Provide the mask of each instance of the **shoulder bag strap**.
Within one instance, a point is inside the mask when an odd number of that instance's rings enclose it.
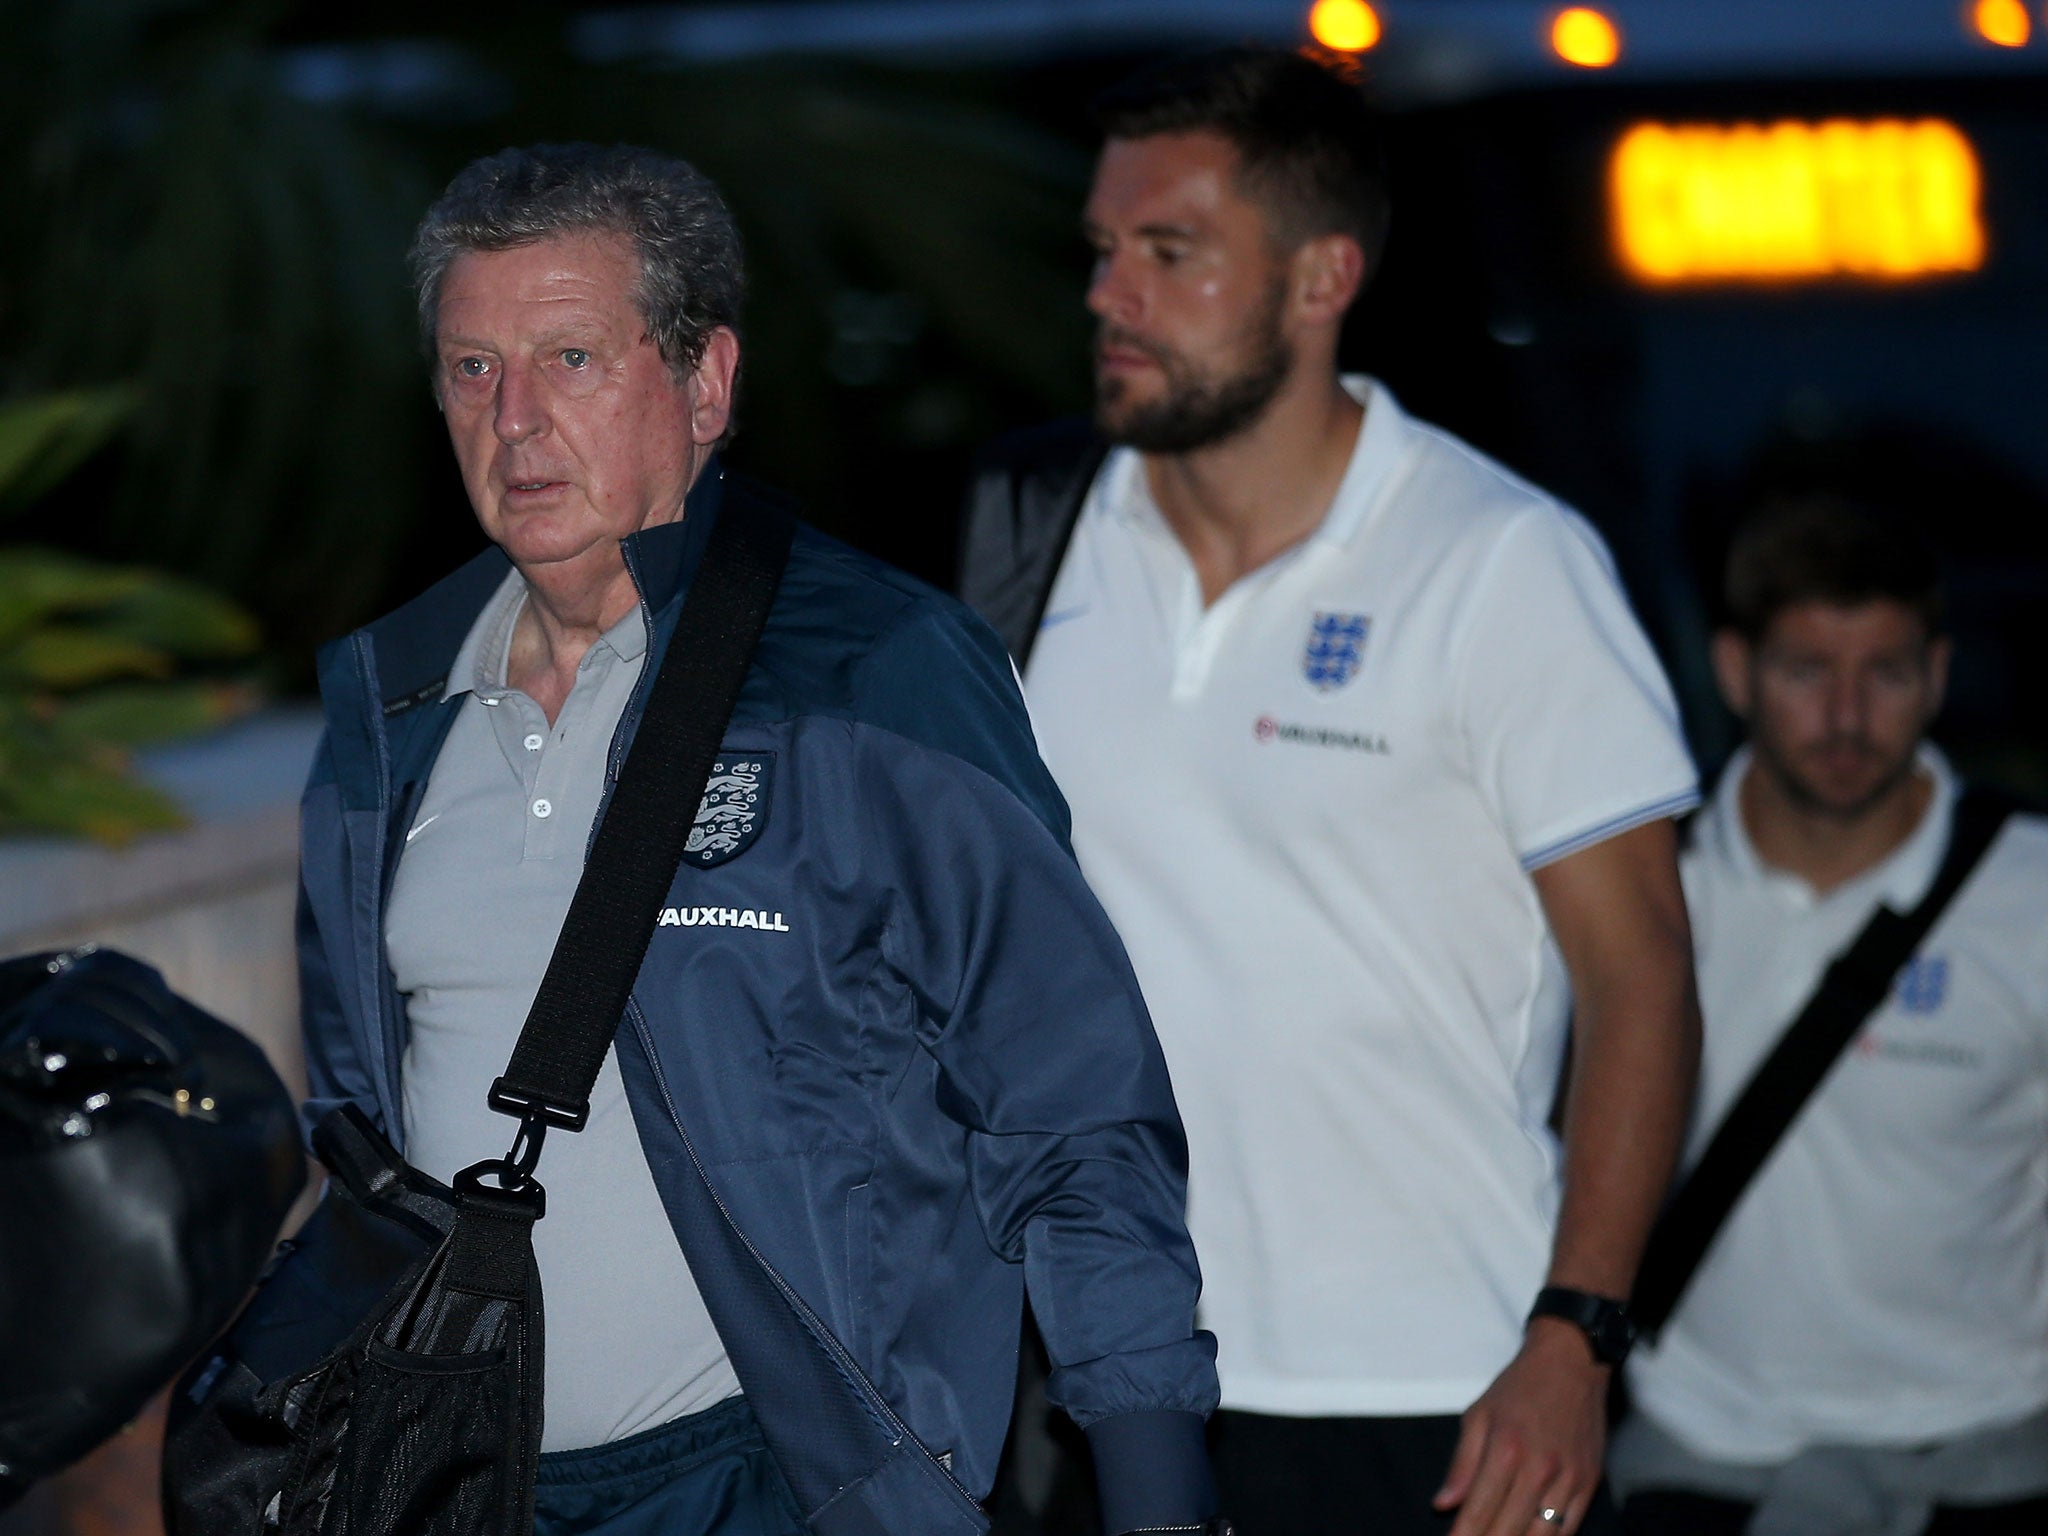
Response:
[[[490,1107],[524,1119],[529,1126],[580,1130],[588,1117],[588,1099],[622,1015],[691,829],[788,557],[796,522],[780,505],[727,490],[599,827],[556,946],[508,1065],[489,1091]]]
[[[1648,1240],[1631,1307],[1638,1329],[1652,1336],[1667,1322],[1719,1231],[1751,1182],[1852,1039],[1889,992],[1897,974],[1975,870],[2015,806],[1995,791],[1972,787],[1957,802],[1947,851],[1929,890],[1914,910],[1902,915],[1882,904],[1849,947],[1834,958],[1806,1005],[1744,1087],[1696,1164],[1667,1202]]]
[[[1070,544],[1081,508],[1110,448],[1084,419],[1055,423],[998,445],[977,469],[971,481],[961,533],[957,588],[960,596],[998,631],[1020,669],[1028,663],[1050,595]]]

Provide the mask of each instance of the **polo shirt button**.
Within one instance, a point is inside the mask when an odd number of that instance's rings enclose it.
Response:
[[[534,800],[532,804],[532,811],[535,817],[544,819],[550,816],[552,812],[551,802],[544,798]]]
[[[529,751],[538,751],[544,746],[544,737],[538,733],[530,733],[524,739],[524,746]]]

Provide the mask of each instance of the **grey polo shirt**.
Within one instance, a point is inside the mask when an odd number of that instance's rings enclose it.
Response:
[[[467,694],[434,768],[396,871],[385,927],[386,954],[406,1004],[411,1031],[401,1070],[406,1151],[411,1163],[443,1181],[468,1164],[505,1154],[514,1122],[486,1107],[486,1089],[504,1068],[544,973],[583,867],[612,738],[644,662],[647,634],[638,608],[592,645],[553,727],[533,698],[506,685],[509,644],[527,589],[515,570],[482,612],[454,661],[445,697]],[[661,1204],[635,1130],[614,1054],[606,1058],[583,1133],[550,1136],[538,1172],[550,1198],[534,1239],[546,1304],[545,1451],[609,1443],[712,1405],[739,1389]]]

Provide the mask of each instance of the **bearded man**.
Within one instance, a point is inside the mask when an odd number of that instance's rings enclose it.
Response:
[[[1202,1316],[1220,1340],[1216,1471],[1246,1536],[1358,1530],[1530,1536],[1610,1527],[1600,1480],[1606,1386],[1631,1336],[1624,1300],[1681,1138],[1697,1051],[1697,1022],[1672,820],[1697,798],[1670,692],[1597,536],[1581,519],[1442,431],[1407,417],[1382,384],[1336,372],[1339,326],[1378,261],[1388,214],[1377,129],[1358,92],[1313,62],[1286,52],[1235,48],[1157,67],[1099,103],[1106,139],[1082,225],[1097,255],[1086,302],[1099,321],[1094,428],[1039,429],[994,449],[970,496],[962,593],[1004,634],[1023,672],[1043,754],[1071,803],[1080,863],[1126,941],[1155,1018],[1191,1141],[1189,1222],[1205,1264]],[[1574,1046],[1561,1145],[1549,1128],[1570,1014]]]

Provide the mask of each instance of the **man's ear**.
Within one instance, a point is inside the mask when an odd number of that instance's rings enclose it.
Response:
[[[1362,289],[1367,274],[1364,252],[1356,239],[1346,234],[1330,234],[1310,238],[1297,249],[1292,259],[1294,296],[1298,314],[1305,320],[1324,325],[1338,325]]]
[[[1719,693],[1730,710],[1741,719],[1748,720],[1753,702],[1753,692],[1751,684],[1752,645],[1741,633],[1731,628],[1722,628],[1715,632],[1710,643],[1710,658]]]
[[[691,438],[698,445],[714,445],[724,436],[731,421],[740,349],[738,338],[730,327],[721,326],[713,329],[705,339],[702,353],[690,376],[691,402]]]
[[[1929,641],[1927,660],[1930,683],[1930,691],[1926,717],[1930,724],[1939,713],[1945,698],[1953,647],[1953,641],[1946,635],[1937,635]]]

